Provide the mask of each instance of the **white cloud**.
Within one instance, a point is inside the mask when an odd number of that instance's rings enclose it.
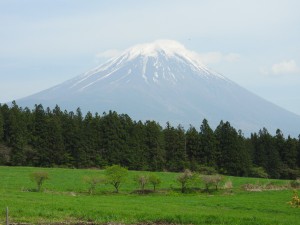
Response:
[[[234,53],[230,53],[224,56],[224,57],[227,62],[235,62],[239,60],[241,56],[239,55],[241,54]]]
[[[207,52],[209,53],[204,53],[198,54],[199,59],[205,64],[214,64],[219,63],[223,61],[228,62],[235,62],[239,60],[241,56],[239,54],[235,53],[224,54],[220,52]]]
[[[212,64],[216,64],[222,62],[227,62],[232,63],[237,61],[241,58],[240,54],[234,53],[222,54],[224,53],[219,52],[215,52],[199,53],[192,51],[190,51],[190,52],[194,58],[195,57],[199,59],[199,61],[206,65]],[[122,50],[114,49],[110,49],[105,51],[97,53],[95,57],[97,62],[103,60],[103,59],[107,59],[115,57],[119,55],[123,52]]]
[[[115,49],[110,49],[108,50],[107,50],[103,52],[98,53],[96,54],[96,58],[110,58],[115,57],[122,53],[122,51]]]
[[[300,70],[295,61],[294,60],[290,60],[288,61],[283,61],[279,63],[275,64],[272,65],[271,69],[272,73],[276,75],[281,74],[287,74],[296,73],[300,71]]]
[[[287,60],[277,63],[274,64],[268,67],[265,66],[260,68],[259,70],[261,74],[266,75],[284,75],[291,74],[300,73],[300,69],[295,61],[295,60],[290,59],[292,60]]]

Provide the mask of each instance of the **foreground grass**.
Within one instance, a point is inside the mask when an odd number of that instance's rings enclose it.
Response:
[[[300,213],[299,209],[292,208],[286,203],[291,199],[292,191],[288,190],[281,191],[247,192],[241,191],[240,186],[245,183],[268,182],[268,180],[258,179],[229,177],[235,188],[231,193],[222,191],[209,194],[205,193],[192,193],[183,195],[176,190],[178,186],[175,181],[176,173],[155,173],[162,178],[162,183],[159,188],[160,192],[149,195],[138,195],[130,193],[137,188],[136,184],[132,181],[134,176],[141,172],[131,172],[127,182],[121,188],[121,194],[112,194],[112,187],[105,184],[96,189],[96,194],[91,196],[87,195],[87,186],[82,180],[82,176],[102,173],[102,171],[94,170],[50,169],[41,169],[48,171],[51,180],[47,181],[44,186],[45,191],[40,193],[27,191],[34,188],[35,184],[30,181],[29,174],[34,171],[42,170],[38,168],[10,167],[0,167],[0,209],[1,213],[0,224],[4,222],[5,206],[9,207],[11,221],[18,222],[43,223],[51,223],[65,221],[71,222],[80,221],[93,221],[97,223],[119,222],[128,224],[147,221],[156,222],[161,221],[170,223],[193,224],[243,224],[247,225],[262,224],[300,224],[299,217]],[[272,180],[276,183],[284,185],[285,181]],[[202,187],[199,182],[198,188]]]

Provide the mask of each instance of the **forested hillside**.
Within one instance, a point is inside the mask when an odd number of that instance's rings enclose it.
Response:
[[[243,136],[242,131],[238,131],[227,122],[221,121],[215,130],[210,127],[208,121],[204,119],[201,124],[196,127],[190,126],[186,131],[181,125],[175,126],[168,123],[163,127],[154,121],[134,121],[126,114],[119,114],[111,111],[102,115],[88,113],[84,116],[79,108],[74,112],[63,111],[57,106],[53,109],[44,109],[42,105],[36,105],[33,110],[20,108],[14,101],[12,106],[0,105],[0,165],[25,166],[90,168],[95,167],[103,168],[108,165],[119,164],[132,170],[171,171],[181,171],[186,168],[194,170],[216,170],[220,173],[231,175],[279,178],[295,178],[300,176],[300,141],[290,136],[286,137],[278,128],[274,137],[264,128],[248,137]]]

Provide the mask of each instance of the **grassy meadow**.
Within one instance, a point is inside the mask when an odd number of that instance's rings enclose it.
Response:
[[[233,189],[216,191],[209,193],[203,191],[204,185],[200,182],[194,185],[195,190],[185,194],[180,193],[179,185],[176,181],[177,173],[161,172],[154,172],[162,181],[155,193],[139,195],[133,192],[139,188],[133,178],[138,174],[151,174],[151,172],[142,172],[130,171],[127,180],[120,188],[120,194],[113,193],[114,189],[111,185],[103,184],[98,185],[93,195],[88,195],[88,186],[84,181],[82,177],[103,174],[102,170],[83,169],[40,168],[19,167],[0,167],[0,225],[5,223],[5,208],[9,206],[10,216],[10,221],[16,223],[31,223],[35,224],[63,222],[73,223],[81,221],[87,222],[102,223],[114,222],[128,224],[150,222],[159,222],[185,224],[224,224],[232,225],[236,224],[251,225],[257,224],[268,225],[279,224],[293,225],[300,224],[300,209],[291,207],[287,202],[291,200],[293,190],[273,190],[254,192],[244,191],[241,186],[248,183],[255,184],[265,184],[271,182],[275,185],[284,185],[289,181],[252,178],[225,177],[225,181],[230,179],[233,184]],[[35,171],[48,171],[50,179],[44,183],[42,192],[33,192],[37,185],[29,179],[29,174]],[[146,187],[151,190],[151,185]]]

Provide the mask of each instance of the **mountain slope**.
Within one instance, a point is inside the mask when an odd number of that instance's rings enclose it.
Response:
[[[118,113],[128,113],[133,119],[140,120],[154,119],[163,125],[168,121],[175,125],[181,123],[186,127],[190,124],[198,127],[204,118],[208,119],[209,123],[214,127],[219,123],[221,119],[230,121],[236,128],[241,129],[247,134],[263,127],[268,128],[273,133],[278,127],[286,134],[297,136],[300,132],[300,117],[281,108],[265,100],[246,90],[223,76],[210,70],[198,60],[196,53],[186,49],[180,44],[174,41],[163,40],[148,44],[134,46],[119,56],[94,69],[61,84],[31,96],[19,100],[18,104],[25,106],[32,106],[37,103],[52,107],[56,104],[69,110],[73,110],[80,106],[83,111],[102,112],[115,109]]]

